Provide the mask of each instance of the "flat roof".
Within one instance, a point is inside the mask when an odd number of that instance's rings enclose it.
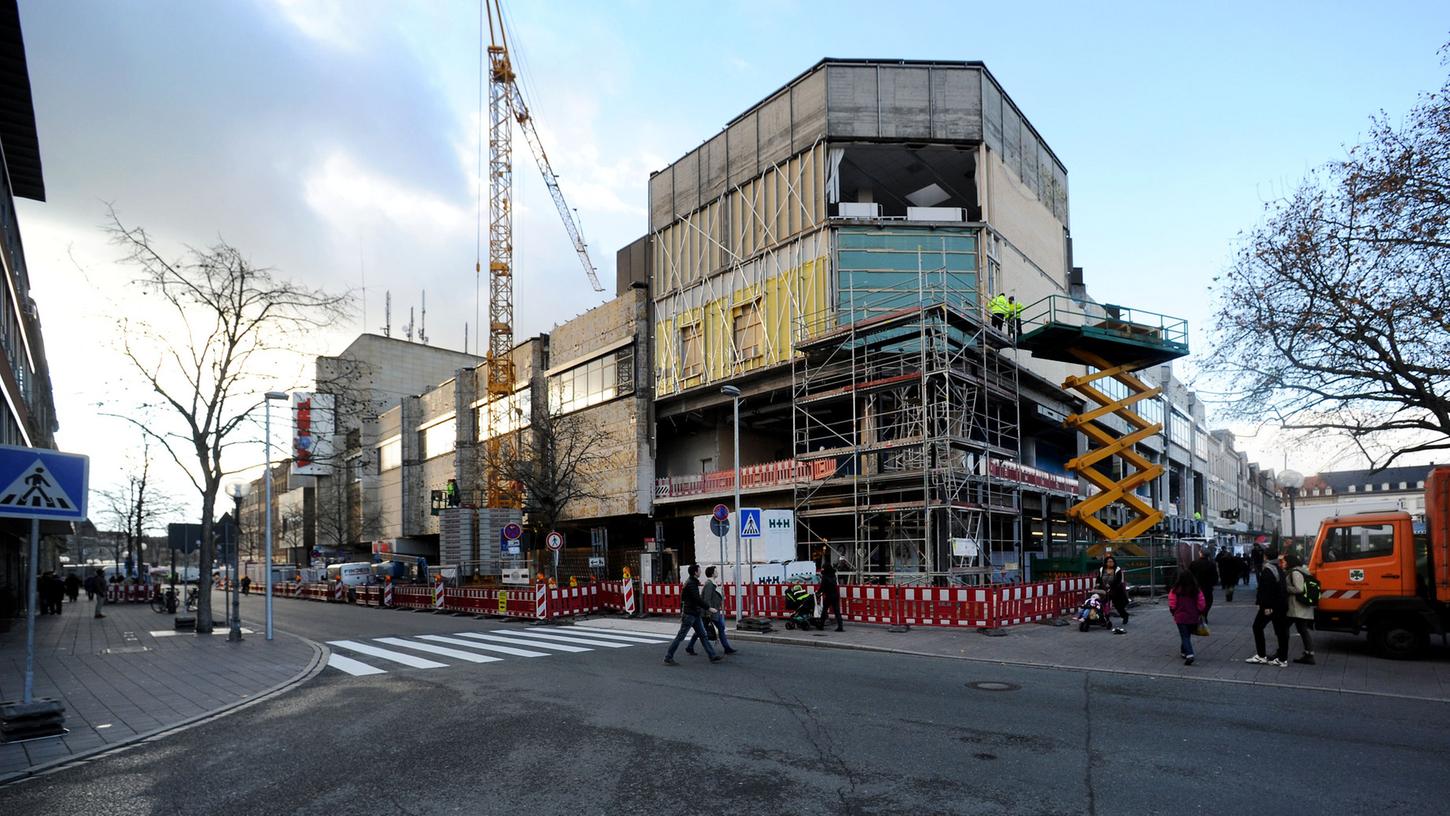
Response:
[[[40,201],[45,201],[45,194],[40,152],[28,71],[17,0],[0,0],[0,146],[13,195]]]

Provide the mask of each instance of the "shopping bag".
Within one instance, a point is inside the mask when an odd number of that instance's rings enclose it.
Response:
[[[1208,625],[1204,622],[1200,622],[1195,632],[1195,635],[1201,637],[1208,637],[1211,633]]]

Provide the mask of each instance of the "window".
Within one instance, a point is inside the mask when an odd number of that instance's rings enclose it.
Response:
[[[682,378],[688,378],[702,375],[704,368],[704,354],[702,330],[702,325],[697,323],[683,327],[680,331],[680,348],[679,353],[682,367],[681,374]]]
[[[1391,555],[1394,550],[1393,526],[1386,524],[1371,526],[1357,526],[1333,528],[1328,531],[1323,546],[1323,561],[1328,562],[1358,560]]]
[[[1170,441],[1184,448],[1191,448],[1191,425],[1187,417],[1175,410],[1170,415]]]
[[[1162,401],[1158,398],[1148,398],[1137,403],[1136,407],[1137,413],[1150,423],[1161,424],[1164,422],[1164,411]]]
[[[453,451],[456,443],[456,417],[451,417],[446,420],[424,428],[421,433],[422,453],[421,459],[428,459]]]
[[[554,413],[567,413],[610,400],[634,392],[634,345],[623,348],[578,365],[549,377],[549,408]]]
[[[529,426],[531,422],[531,388],[525,387],[511,394],[500,407],[499,415],[494,419],[497,425],[496,434],[507,434]],[[479,442],[491,438],[489,420],[489,404],[476,406],[476,432]]]
[[[1348,487],[1348,493],[1357,493],[1357,486],[1351,483]]]
[[[394,436],[380,444],[378,449],[379,455],[378,460],[380,473],[401,466],[401,437]]]
[[[1386,492],[1390,490],[1390,483],[1386,482],[1381,484],[1381,490]]]
[[[764,350],[763,343],[764,335],[761,314],[761,304],[758,299],[735,310],[733,318],[733,337],[737,363],[751,361],[763,356]]]
[[[1196,457],[1203,459],[1208,459],[1208,435],[1205,429],[1201,427],[1195,428],[1193,450]]]

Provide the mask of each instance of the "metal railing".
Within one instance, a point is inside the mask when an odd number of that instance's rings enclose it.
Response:
[[[1179,347],[1186,354],[1188,350],[1188,329],[1186,320],[1140,309],[1077,299],[1064,295],[1051,295],[1025,307],[1022,319],[1024,333],[1049,324],[1066,325],[1137,342],[1146,342],[1169,347]]]

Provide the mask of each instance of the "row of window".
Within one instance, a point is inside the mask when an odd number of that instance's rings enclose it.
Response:
[[[634,389],[634,344],[596,358],[549,377],[548,386],[549,409],[552,414],[565,414],[632,393]]]

